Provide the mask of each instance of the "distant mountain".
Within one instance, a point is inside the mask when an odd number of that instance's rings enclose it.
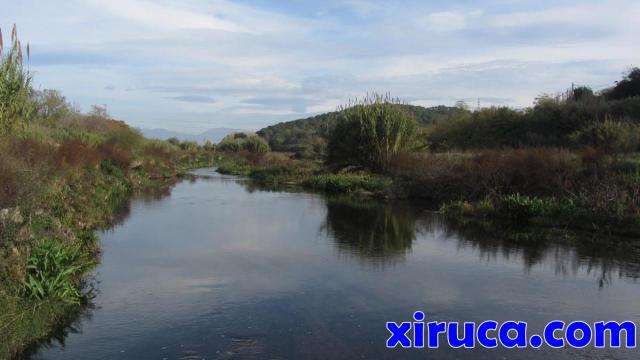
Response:
[[[270,146],[273,151],[288,152],[292,152],[296,153],[300,156],[314,158],[321,157],[325,147],[330,121],[336,112],[331,112],[307,118],[284,122],[269,126],[258,131],[257,134],[267,140]],[[401,105],[414,115],[419,125],[423,126],[427,126],[431,124],[437,119],[446,117],[456,111],[461,111],[457,108],[444,106],[438,106],[426,108],[425,107],[409,105]]]
[[[246,132],[248,130],[227,128],[216,128],[210,129],[202,133],[196,135],[172,131],[165,129],[155,128],[157,129],[147,129],[143,128],[139,129],[145,137],[163,140],[166,140],[170,138],[176,138],[182,141],[195,141],[201,143],[207,142],[207,140],[213,143],[217,143],[229,134],[237,132]]]

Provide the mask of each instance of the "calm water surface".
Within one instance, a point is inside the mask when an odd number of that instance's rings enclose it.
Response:
[[[622,246],[600,246],[593,240],[531,242],[525,233],[510,241],[472,231],[459,231],[427,212],[401,204],[357,203],[311,194],[261,191],[240,180],[215,174],[213,170],[198,171],[209,178],[181,182],[163,199],[133,201],[128,216],[118,225],[100,235],[104,253],[95,277],[97,294],[93,302],[59,338],[38,350],[33,357],[39,359],[301,359],[392,358],[470,359],[639,359],[639,350],[463,350],[386,350],[386,321],[408,321],[415,310],[424,310],[428,318],[447,321],[524,320],[536,332],[549,320],[632,320],[640,323],[639,245],[632,243]]]

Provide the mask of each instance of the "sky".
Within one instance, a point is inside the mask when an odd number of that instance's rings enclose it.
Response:
[[[159,128],[194,133],[217,127],[257,129],[271,124],[334,110],[340,105],[371,92],[389,93],[417,106],[453,105],[461,99],[472,105],[529,107],[538,95],[562,91],[574,83],[598,89],[613,85],[629,67],[640,65],[640,0],[593,1],[589,0],[509,0],[399,1],[357,0],[344,1],[264,0],[19,0],[0,4],[0,25],[6,41],[12,25],[16,23],[22,44],[30,43],[30,66],[37,89],[60,89],[70,102],[87,112],[92,104],[105,104],[112,116],[139,128]]]

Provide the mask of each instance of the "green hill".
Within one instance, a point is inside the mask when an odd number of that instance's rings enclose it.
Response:
[[[326,143],[326,139],[330,124],[335,112],[331,112],[307,118],[286,122],[279,123],[259,130],[257,134],[267,140],[272,150],[280,152],[294,152],[298,157],[315,158],[319,157],[323,154]],[[454,107],[440,106],[425,108],[425,107],[409,105],[402,105],[416,117],[416,119],[421,126],[426,126],[432,124],[436,119],[448,116],[462,110]]]

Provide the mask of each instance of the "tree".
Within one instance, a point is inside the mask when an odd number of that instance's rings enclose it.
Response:
[[[36,91],[34,94],[35,106],[37,115],[42,118],[53,118],[58,119],[67,114],[74,112],[64,96],[57,90],[46,89],[42,91]]]
[[[90,116],[102,118],[106,119],[110,119],[110,115],[108,112],[106,105],[92,105],[90,110],[89,113]]]
[[[579,86],[575,88],[574,87],[572,96],[574,101],[579,101],[583,99],[591,97],[594,95],[593,91],[590,87],[584,86]]]
[[[333,126],[330,132],[327,147],[327,162],[332,165],[343,166],[354,165],[363,167],[375,172],[385,172],[388,168],[393,157],[399,153],[417,150],[425,145],[414,116],[402,107],[403,103],[386,95],[371,95],[360,101],[345,107],[335,114],[336,118]]]
[[[606,97],[611,100],[617,100],[629,97],[636,96],[640,96],[640,68],[636,67],[629,70],[622,80],[617,82],[615,86],[606,93]]]

